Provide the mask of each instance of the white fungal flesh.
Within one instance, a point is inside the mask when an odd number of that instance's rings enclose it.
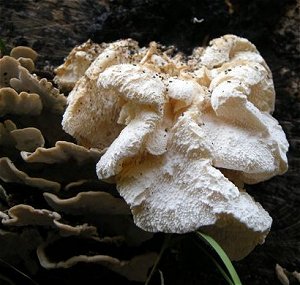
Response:
[[[137,55],[133,61],[123,56],[115,48],[118,42],[103,51],[87,70],[85,74],[76,84],[68,100],[69,105],[64,116],[63,127],[82,144],[108,150],[97,163],[97,174],[100,179],[115,179],[118,190],[130,207],[136,224],[147,231],[186,233],[200,228],[215,237],[225,249],[232,259],[240,259],[247,255],[258,243],[262,243],[270,229],[272,220],[268,213],[240,187],[245,183],[257,183],[268,179],[287,170],[287,157],[288,143],[284,133],[276,120],[270,114],[274,109],[275,94],[271,73],[267,65],[254,46],[248,40],[231,35],[226,35],[211,42],[210,46],[205,49],[196,49],[187,62],[180,54],[172,58],[159,50],[156,43],[151,43],[149,49],[135,49]],[[113,54],[123,58],[110,64],[102,63],[108,61]]]

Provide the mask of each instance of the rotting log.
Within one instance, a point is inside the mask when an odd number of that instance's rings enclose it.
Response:
[[[250,2],[241,0],[229,1],[216,0],[210,1],[202,1],[192,0],[188,5],[185,1],[173,0],[160,1],[156,0],[115,1],[69,0],[22,1],[0,0],[0,32],[1,40],[6,43],[7,49],[17,45],[27,45],[33,47],[40,55],[37,67],[37,72],[51,78],[54,67],[61,63],[72,47],[90,38],[96,42],[108,41],[130,37],[136,39],[143,45],[153,40],[175,45],[184,52],[190,52],[196,45],[208,43],[209,39],[228,33],[233,33],[247,38],[255,44],[269,65],[273,73],[276,91],[276,110],[274,114],[286,132],[290,144],[289,159],[289,169],[286,174],[257,185],[247,187],[248,191],[269,211],[274,220],[272,229],[264,245],[255,249],[247,258],[235,264],[236,268],[245,284],[279,284],[275,274],[275,263],[279,264],[291,271],[300,269],[300,120],[300,37],[299,33],[300,19],[300,1],[268,0],[264,1],[254,0]],[[214,279],[214,271],[191,267],[194,258],[202,258],[179,253],[179,262],[175,261],[174,257],[170,252],[162,262],[161,267],[168,284],[195,284],[195,280],[202,279],[205,284],[218,284],[219,279]],[[43,272],[46,281],[49,273]],[[181,268],[188,268],[187,272]]]

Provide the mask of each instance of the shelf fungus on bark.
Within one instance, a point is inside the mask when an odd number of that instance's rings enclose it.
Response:
[[[44,193],[44,197],[50,206],[57,211],[63,212],[68,214],[77,215],[89,216],[110,215],[129,215],[130,211],[127,204],[125,203],[123,199],[113,197],[111,194],[104,192],[96,191],[79,192],[75,197],[73,197],[66,199],[62,199],[51,193]]]
[[[270,114],[274,109],[275,95],[271,72],[254,45],[247,40],[233,35],[227,35],[212,41],[209,47],[197,50],[188,58],[181,55],[170,56],[155,43],[151,43],[149,49],[134,47],[133,52],[139,55],[144,54],[143,58],[136,56],[133,61],[124,55],[127,45],[122,45],[122,53],[117,53],[115,47],[127,41],[114,42],[102,51],[75,85],[68,99],[68,105],[62,123],[65,130],[76,138],[79,144],[106,150],[96,166],[99,179],[115,180],[119,192],[131,208],[135,223],[144,230],[155,232],[185,233],[199,229],[212,235],[224,248],[233,260],[244,258],[258,243],[263,243],[272,223],[271,216],[243,190],[243,183],[255,183],[266,180],[287,170],[287,157],[288,144],[284,133],[276,120]],[[106,59],[111,53],[121,59],[111,60]]]
[[[44,193],[44,197],[49,206],[56,211],[62,213],[75,216],[79,216],[87,222],[91,222],[101,228],[105,228],[107,232],[109,232],[114,235],[123,236],[127,245],[134,246],[140,245],[143,242],[152,238],[153,234],[143,231],[133,223],[130,213],[130,208],[121,197],[116,197],[104,191],[87,191],[85,192],[80,192],[74,197],[63,199],[52,193]]]
[[[57,141],[54,147],[48,148],[39,147],[34,150],[34,152],[22,151],[21,156],[26,162],[31,163],[43,163],[50,164],[68,162],[66,161],[72,160],[81,165],[88,161],[92,162],[96,161],[100,159],[101,153],[96,149],[87,149],[83,147],[70,142],[62,141]]]
[[[42,178],[36,177],[31,177],[24,172],[16,168],[16,167],[11,160],[7,157],[1,157],[0,160],[0,179],[7,183],[16,183],[23,184],[28,186],[35,187],[41,189],[41,191],[45,191],[55,192],[59,191],[61,187],[60,183]]]
[[[17,127],[11,120],[6,120],[2,123],[0,123],[0,145],[7,146],[12,146],[21,151],[35,151],[39,147],[44,146],[45,141],[43,136],[39,129],[30,127],[19,129]]]
[[[43,108],[51,111],[51,112],[60,114],[63,113],[66,105],[66,99],[64,95],[60,93],[57,88],[53,87],[52,83],[45,78],[39,79],[36,74],[31,74],[34,68],[35,67],[27,62],[33,59],[29,58],[23,58],[18,60],[11,56],[5,56],[0,59],[0,68],[1,72],[0,81],[0,92],[3,88],[8,87],[13,88],[16,92],[21,94],[24,92],[31,94],[37,94],[41,100]],[[33,99],[32,95],[25,98],[23,93],[23,102],[26,98],[26,104],[30,105]],[[0,95],[3,96],[9,96],[7,95]]]
[[[0,116],[5,116],[6,114],[27,115],[39,115],[42,110],[42,103],[38,94],[32,93],[22,92],[18,94],[15,90],[9,87],[0,89]]]
[[[0,178],[0,241],[3,247],[0,253],[0,258],[7,260],[14,266],[22,268],[25,266],[28,272],[35,274],[41,265],[47,268],[66,268],[82,262],[96,262],[132,280],[145,281],[149,269],[155,262],[157,254],[144,250],[142,244],[152,238],[154,234],[144,231],[135,225],[128,204],[121,198],[114,185],[108,184],[98,180],[95,171],[95,166],[105,150],[76,144],[73,139],[61,129],[61,120],[67,99],[51,82],[32,73],[37,55],[32,49],[25,47],[17,47],[12,50],[10,55],[0,59]],[[97,45],[89,42],[74,50],[74,56],[70,56],[60,70],[63,77],[56,81],[60,88],[67,90],[80,78],[102,50],[104,53],[83,83],[91,88],[97,88],[94,78],[98,78],[98,73],[112,64],[126,62],[130,57],[131,63],[140,61],[145,54],[136,55],[137,42],[124,40],[116,43]],[[56,248],[55,254],[49,257],[48,247]],[[124,256],[115,256],[117,251],[129,253]],[[70,248],[66,248],[75,237],[75,243]],[[108,146],[115,138],[112,131],[113,139],[103,145]],[[79,255],[76,251],[78,245],[82,250]],[[123,128],[117,126],[116,135]],[[98,63],[104,66],[99,70]],[[110,240],[116,243],[112,247]],[[35,258],[36,250],[39,259]],[[73,66],[80,65],[78,69]]]
[[[69,268],[79,263],[91,263],[100,264],[132,281],[144,282],[147,278],[148,271],[154,263],[158,256],[155,252],[146,252],[142,250],[138,250],[134,247],[125,248],[120,239],[120,237],[107,237],[96,239],[79,239],[75,237],[59,238],[55,237],[43,243],[37,248],[37,254],[40,264],[46,269]],[[63,260],[58,260],[57,257],[62,245],[64,246],[65,252]]]
[[[74,226],[64,223],[60,221],[62,217],[59,213],[55,212],[45,209],[36,209],[31,206],[23,204],[19,204],[9,209],[7,213],[7,217],[2,217],[2,224],[6,226],[15,226],[19,227],[24,226],[41,226],[46,227],[53,228],[58,230],[61,236],[68,236],[77,235],[93,237],[97,237],[97,230],[94,226],[90,226],[86,224],[78,225]]]

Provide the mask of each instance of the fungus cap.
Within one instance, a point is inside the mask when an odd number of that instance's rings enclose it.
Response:
[[[130,206],[135,223],[143,229],[153,232],[170,232],[183,233],[201,229],[208,232],[219,241],[232,259],[240,259],[247,255],[257,244],[263,242],[271,227],[272,219],[265,210],[248,195],[242,187],[244,183],[255,183],[266,180],[287,170],[286,153],[288,149],[288,142],[279,124],[270,114],[274,109],[274,88],[270,70],[254,45],[247,40],[233,35],[228,35],[212,41],[208,48],[195,51],[189,61],[179,53],[172,58],[160,51],[158,45],[151,43],[149,48],[143,50],[144,57],[136,63],[117,62],[99,70],[99,56],[88,69],[83,80],[79,80],[68,99],[69,105],[64,116],[63,125],[66,131],[75,136],[80,144],[87,142],[95,147],[107,147],[106,151],[97,164],[97,174],[100,179],[113,179],[117,184],[118,191]],[[105,131],[109,126],[113,129],[112,137]],[[74,106],[80,106],[80,112],[74,110]],[[230,246],[233,239],[235,247]],[[88,124],[90,132],[85,129]]]

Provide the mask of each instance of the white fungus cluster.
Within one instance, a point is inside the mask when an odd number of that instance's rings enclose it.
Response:
[[[288,143],[281,127],[271,114],[274,109],[275,95],[271,72],[254,45],[247,40],[233,35],[227,35],[212,41],[207,48],[196,48],[190,57],[174,53],[174,49],[160,46],[154,42],[147,48],[140,48],[134,40],[123,40],[100,46],[98,55],[94,56],[92,47],[72,52],[64,65],[60,67],[56,80],[62,87],[74,86],[68,98],[68,104],[62,123],[65,131],[75,137],[80,145],[105,151],[96,166],[99,179],[116,182],[118,191],[130,207],[136,224],[146,231],[157,232],[184,233],[200,229],[214,237],[224,248],[232,259],[242,259],[259,243],[263,243],[270,229],[272,220],[268,213],[243,190],[244,183],[255,184],[287,171],[287,157]],[[85,68],[78,69],[83,59]],[[61,70],[67,70],[67,76]]]

